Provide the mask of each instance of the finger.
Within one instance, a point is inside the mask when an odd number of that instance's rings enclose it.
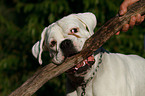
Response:
[[[120,31],[119,31],[114,35],[119,35],[120,33]]]
[[[133,28],[136,22],[136,17],[134,16],[132,16],[129,23],[130,28]]]
[[[127,7],[140,0],[124,0],[122,4],[120,5],[120,9],[119,13],[120,15],[124,15],[127,11]]]
[[[142,15],[138,14],[136,16],[136,24],[140,24],[141,22],[141,16]]]
[[[143,22],[145,17],[145,15],[141,17],[141,22]]]
[[[122,29],[123,32],[124,30],[124,32],[128,31],[129,27],[129,24],[125,24]]]
[[[124,15],[127,11],[127,6],[128,8],[129,2],[128,1],[124,1],[120,6],[120,10],[119,13],[120,15]]]

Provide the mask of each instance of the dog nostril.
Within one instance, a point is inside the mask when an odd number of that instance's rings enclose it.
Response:
[[[72,47],[73,47],[72,41],[68,39],[65,40],[61,42],[63,43],[60,44],[60,48],[63,49],[68,49]]]
[[[68,57],[73,55],[77,53],[77,51],[74,46],[71,40],[67,39],[63,41],[62,41],[60,45],[60,49],[61,49],[65,57]]]

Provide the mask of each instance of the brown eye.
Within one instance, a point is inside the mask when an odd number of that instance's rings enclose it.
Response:
[[[51,41],[50,46],[50,47],[54,47],[56,45],[56,41]]]
[[[73,33],[77,33],[78,32],[78,28],[74,28],[70,30],[72,34]]]

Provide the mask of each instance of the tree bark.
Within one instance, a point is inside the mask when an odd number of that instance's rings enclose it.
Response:
[[[49,64],[40,69],[36,72],[35,71],[34,75],[30,78],[22,85],[10,94],[9,96],[30,96],[32,95],[42,86],[49,80],[63,73],[74,66],[82,61],[92,54],[92,53],[100,47],[110,38],[123,27],[123,25],[128,23],[132,15],[133,16],[134,16],[139,13],[139,14],[144,15],[145,13],[145,0],[140,0],[139,2],[135,3],[132,5],[128,7],[128,10],[126,14],[122,16],[120,16],[118,15],[111,19],[106,23],[93,35],[86,41],[84,46],[81,52],[80,53],[66,59],[65,62],[58,66],[52,63]]]

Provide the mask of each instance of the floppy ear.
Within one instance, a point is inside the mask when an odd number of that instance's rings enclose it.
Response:
[[[86,26],[86,28],[87,26],[89,31],[92,35],[94,32],[93,31],[97,23],[97,21],[95,15],[92,13],[88,13],[90,12],[86,13],[82,13],[76,14],[76,15],[80,21],[84,23]]]
[[[36,43],[35,44],[32,48],[32,52],[35,58],[38,58],[40,65],[42,64],[41,53],[42,55],[43,49],[43,44],[45,39],[45,35],[48,30],[48,28],[46,27],[41,34],[41,40]]]

